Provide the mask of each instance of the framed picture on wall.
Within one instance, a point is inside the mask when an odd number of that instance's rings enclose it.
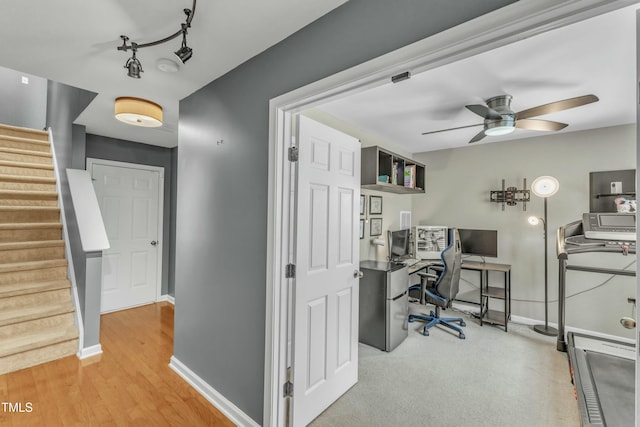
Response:
[[[370,235],[373,236],[377,236],[382,235],[382,218],[373,218],[371,219],[370,220]]]
[[[378,214],[382,214],[382,197],[380,196],[370,196],[369,205],[369,213],[373,215]]]
[[[364,237],[365,222],[364,219],[360,219],[359,224],[359,235],[360,239],[363,239]]]
[[[365,213],[366,198],[365,195],[360,195],[360,215],[364,215]]]

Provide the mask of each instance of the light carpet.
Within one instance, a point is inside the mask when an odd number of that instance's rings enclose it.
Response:
[[[422,336],[422,322],[409,323],[409,337],[390,354],[359,343],[359,382],[310,424],[314,427],[335,426],[355,427],[360,426],[475,426],[564,427],[580,426],[580,420],[569,372],[567,354],[556,351],[556,339],[538,334],[529,326],[510,323],[507,334],[502,327],[488,325],[480,326],[478,320],[462,313],[466,323],[464,341],[443,327],[432,328],[430,336]],[[412,305],[410,312],[425,312],[424,307]],[[444,314],[451,316],[462,315],[457,311],[447,310]]]

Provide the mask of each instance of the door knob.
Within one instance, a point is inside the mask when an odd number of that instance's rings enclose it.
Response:
[[[159,243],[155,240],[154,240],[149,243],[153,246],[155,246]]]
[[[365,275],[364,274],[362,271],[356,270],[354,272],[354,278],[361,278]]]

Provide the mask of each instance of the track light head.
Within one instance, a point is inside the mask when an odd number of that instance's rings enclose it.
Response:
[[[144,71],[143,70],[140,61],[136,57],[136,51],[134,50],[132,57],[128,59],[124,67],[127,68],[127,75],[132,78],[140,79],[141,77],[140,73]]]
[[[183,64],[185,63],[192,57],[193,51],[192,49],[185,45],[183,45],[179,50],[175,52],[175,54],[181,62]]]

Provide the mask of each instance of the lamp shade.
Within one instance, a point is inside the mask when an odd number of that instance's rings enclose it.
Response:
[[[162,126],[163,115],[163,111],[161,106],[153,102],[144,99],[132,97],[120,97],[115,100],[115,118],[127,124],[144,127],[157,127]]]
[[[536,196],[546,198],[554,195],[558,191],[559,187],[559,183],[557,179],[551,176],[540,176],[533,181],[531,186],[531,190]]]

